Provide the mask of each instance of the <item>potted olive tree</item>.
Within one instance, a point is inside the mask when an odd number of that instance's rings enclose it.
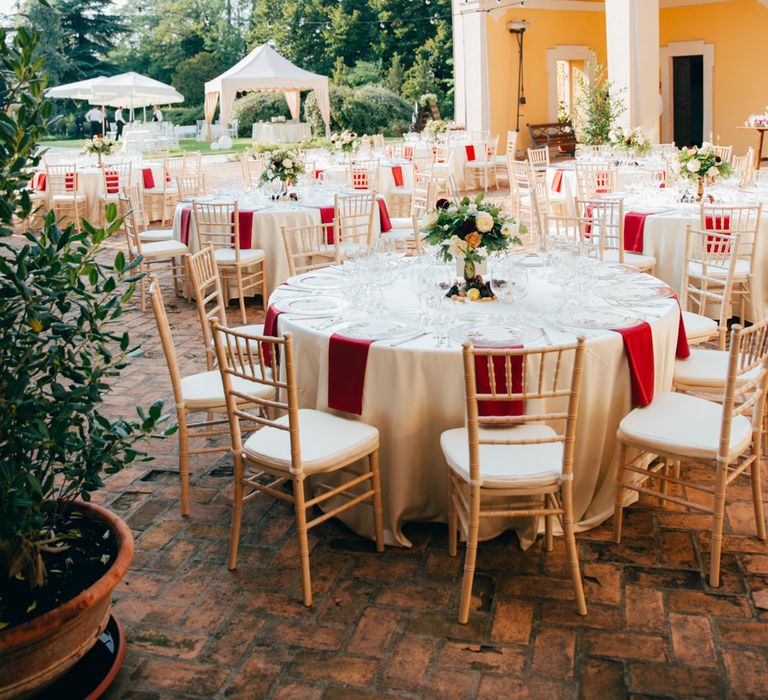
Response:
[[[93,646],[108,620],[112,590],[125,573],[132,559],[133,543],[129,527],[106,510],[88,502],[90,494],[101,486],[103,477],[147,456],[137,448],[137,441],[154,434],[164,417],[159,403],[131,419],[107,417],[100,407],[114,380],[136,351],[127,334],[115,330],[138,278],[120,253],[105,263],[104,243],[120,227],[113,208],[108,210],[105,230],[86,225],[80,234],[71,226],[61,230],[49,213],[41,231],[25,234],[25,240],[12,239],[12,220],[28,218],[32,205],[24,186],[39,158],[36,147],[50,120],[51,108],[42,95],[46,82],[42,60],[33,59],[38,37],[20,28],[11,39],[0,29],[0,698],[28,696],[66,671]]]

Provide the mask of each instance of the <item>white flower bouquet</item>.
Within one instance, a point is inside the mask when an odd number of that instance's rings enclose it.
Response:
[[[336,149],[346,153],[354,153],[359,149],[361,141],[356,132],[345,130],[337,134],[333,133],[330,139],[331,143]]]
[[[433,141],[443,134],[447,132],[448,128],[448,124],[443,120],[434,120],[434,119],[427,122],[423,129],[423,134]]]
[[[616,149],[625,151],[638,157],[643,157],[648,154],[651,148],[651,142],[640,126],[630,131],[625,132],[623,128],[619,126],[612,129],[609,135],[610,144]]]
[[[679,174],[683,177],[695,181],[705,178],[715,179],[719,177],[728,177],[733,172],[729,163],[725,162],[717,154],[712,144],[704,142],[701,147],[693,146],[689,148],[684,147],[680,149],[678,156],[679,166]]]
[[[269,152],[266,166],[260,177],[260,183],[264,184],[276,180],[280,181],[284,183],[295,182],[297,177],[304,172],[304,166],[297,158],[295,154],[287,150],[278,150]]]

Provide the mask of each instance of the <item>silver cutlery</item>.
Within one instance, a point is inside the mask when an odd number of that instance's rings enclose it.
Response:
[[[407,337],[387,344],[390,347],[395,347],[414,340],[415,340],[431,334],[428,332],[420,332],[419,334],[413,335]]]

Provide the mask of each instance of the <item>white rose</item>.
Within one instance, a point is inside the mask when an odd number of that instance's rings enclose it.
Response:
[[[431,228],[437,223],[438,218],[436,212],[428,212],[422,217],[421,223],[422,229],[426,229]]]
[[[272,179],[274,177],[274,173],[272,169],[268,169],[266,172],[266,175],[268,179]]]
[[[692,173],[696,173],[700,171],[702,163],[697,159],[691,159],[686,165],[687,170]]]
[[[720,173],[718,168],[714,166],[713,166],[708,169],[707,174],[707,175],[711,177],[715,177],[719,176]]]
[[[477,229],[481,233],[485,233],[491,231],[494,225],[494,220],[492,215],[486,212],[479,212],[476,217],[475,221]]]
[[[285,158],[282,162],[282,166],[287,169],[291,169],[293,167],[293,163],[292,160]]]
[[[478,211],[477,206],[475,203],[471,203],[467,208],[467,213],[471,214],[475,214]]]
[[[450,254],[454,257],[457,257],[461,255],[464,255],[467,249],[467,243],[458,237],[459,236],[453,235],[449,241],[449,245],[448,249]]]

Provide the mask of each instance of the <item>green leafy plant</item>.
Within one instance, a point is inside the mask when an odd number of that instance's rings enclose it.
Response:
[[[33,587],[45,584],[46,576],[40,551],[68,537],[60,528],[61,518],[75,499],[90,500],[90,494],[102,485],[103,474],[113,474],[135,461],[151,459],[135,447],[138,441],[154,433],[164,418],[160,401],[145,411],[138,408],[136,419],[110,418],[101,408],[114,380],[138,350],[117,325],[135,289],[137,260],[128,265],[121,251],[111,264],[103,261],[106,241],[122,226],[113,204],[106,207],[107,228],[97,229],[85,222],[79,234],[72,224],[63,230],[56,225],[52,212],[45,217],[42,231],[25,233],[23,241],[12,237],[14,216],[25,219],[33,207],[25,186],[40,156],[36,149],[51,113],[41,94],[46,82],[42,60],[33,59],[38,37],[21,28],[10,41],[0,29],[0,577],[21,576]]]
[[[577,78],[581,94],[576,104],[577,116],[577,131],[580,142],[589,145],[607,144],[610,140],[610,134],[618,117],[624,112],[626,108],[621,98],[613,89],[613,84],[608,80],[607,67],[597,60],[597,55],[593,50],[590,65],[592,77],[589,81],[580,74]]]

